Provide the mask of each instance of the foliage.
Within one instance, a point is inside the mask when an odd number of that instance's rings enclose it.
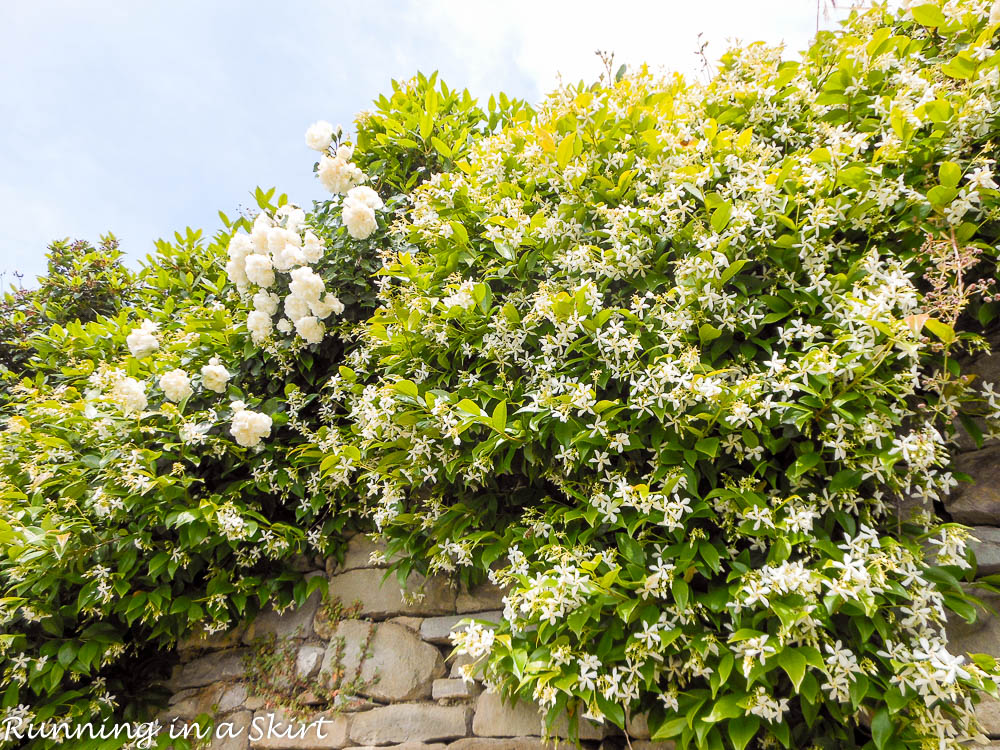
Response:
[[[0,376],[18,376],[24,374],[25,365],[32,355],[31,337],[36,332],[44,332],[53,324],[64,324],[73,320],[91,321],[101,316],[112,315],[122,307],[130,303],[135,292],[134,274],[123,266],[117,240],[111,235],[103,236],[97,248],[81,240],[73,241],[63,240],[52,243],[47,251],[48,273],[38,278],[37,288],[17,287],[6,293],[0,301]]]
[[[982,333],[994,326],[999,189],[993,175],[1000,60],[986,2],[953,0],[891,12],[882,7],[855,14],[843,32],[822,34],[798,63],[759,43],[729,51],[714,79],[703,86],[640,69],[557,90],[535,110],[503,100],[496,120],[431,76],[402,84],[359,121],[357,151],[326,122],[312,126],[306,140],[321,153],[318,174],[335,195],[307,214],[258,190],[259,215],[229,221],[209,244],[190,231],[149,261],[138,303],[116,315],[57,327],[36,339],[38,379],[18,385],[1,444],[5,707],[28,704],[38,717],[89,715],[114,703],[97,677],[116,680],[123,662],[197,627],[219,631],[271,601],[281,606],[308,593],[290,562],[298,555],[336,554],[343,530],[364,529],[387,539],[399,573],[444,571],[472,584],[488,576],[508,589],[503,623],[493,630],[474,623],[456,643],[505,694],[619,725],[644,712],[654,737],[690,747],[955,747],[979,731],[972,710],[980,692],[996,694],[1000,673],[992,656],[949,653],[945,614],[976,615],[962,582],[975,573],[966,530],[928,512],[954,485],[948,442],[963,411],[985,414],[988,431],[1000,423],[995,393],[963,376],[959,357],[984,346]],[[892,511],[902,496],[924,501],[926,510],[898,521]],[[424,119],[435,96],[441,118]]]

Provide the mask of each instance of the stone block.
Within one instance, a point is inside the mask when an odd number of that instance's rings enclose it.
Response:
[[[248,698],[248,694],[246,686],[241,683],[227,685],[218,702],[218,713],[224,714],[244,706]]]
[[[377,569],[355,569],[331,577],[329,590],[332,597],[338,597],[345,607],[350,607],[357,601],[361,603],[360,616],[376,619],[384,619],[401,615],[433,616],[454,613],[456,593],[447,577],[437,576],[426,579],[418,574],[411,575],[406,590],[414,594],[422,592],[422,597],[413,601],[405,601],[397,580],[394,575],[383,581],[385,571]]]
[[[575,745],[568,742],[548,741],[536,736],[526,736],[524,737],[496,738],[472,737],[458,740],[448,745],[448,750],[577,750]]]
[[[307,717],[303,722],[288,716],[283,712],[279,711],[255,712],[249,734],[250,748],[254,750],[320,750],[345,748],[348,742],[351,717],[326,713],[320,713]]]
[[[628,715],[626,719],[626,731],[630,738],[641,740],[650,740],[650,731],[648,727],[648,719],[647,714],[642,713]]]
[[[250,746],[249,741],[250,727],[253,714],[249,711],[240,711],[216,721],[213,731],[212,739],[209,745],[209,750],[247,750]]]
[[[228,631],[210,634],[200,628],[179,641],[177,648],[180,653],[182,660],[187,660],[186,657],[200,651],[229,649],[239,645],[246,630],[246,623],[240,623]]]
[[[487,581],[469,591],[459,590],[456,601],[456,611],[461,614],[466,614],[496,610],[502,610],[504,606],[503,601],[504,592],[498,587]]]
[[[424,618],[405,616],[391,618],[389,621],[390,622],[404,626],[416,632],[419,632]]]
[[[500,695],[490,690],[481,694],[477,700],[473,722],[473,733],[478,736],[487,737],[549,736],[566,739],[569,735],[569,717],[564,716],[559,718],[550,730],[546,732],[544,718],[536,704],[525,701],[519,701],[515,703],[504,703]],[[601,740],[604,735],[604,728],[587,720],[581,720],[579,724],[579,739],[584,740]]]
[[[186,688],[199,687],[221,680],[237,680],[244,677],[244,659],[248,652],[247,648],[234,650],[215,652],[175,667],[171,678],[167,683],[167,687],[175,692]]]
[[[985,526],[972,527],[972,536],[978,541],[970,541],[970,545],[977,559],[977,576],[993,575],[1000,572],[1000,528]]]
[[[380,745],[417,742],[438,742],[461,738],[468,734],[471,709],[466,706],[442,706],[432,703],[411,703],[385,706],[354,715],[349,738],[358,745]]]
[[[390,750],[445,750],[449,746],[444,743],[405,742],[391,746]],[[356,746],[347,748],[346,750],[385,750],[387,748],[369,745],[367,746]]]
[[[258,638],[266,635],[273,634],[280,640],[291,638],[307,638],[312,636],[314,631],[312,624],[322,600],[322,595],[321,591],[315,591],[302,605],[285,611],[280,614],[272,609],[261,612],[249,625],[243,636],[243,642],[249,644]]]
[[[970,475],[973,479],[972,483],[960,483],[945,501],[946,508],[954,521],[970,525],[1000,525],[1000,445],[957,455],[954,462],[954,470]]]
[[[488,611],[470,615],[454,615],[425,618],[420,627],[420,635],[425,641],[442,645],[451,645],[450,633],[456,630],[463,630],[465,626],[459,624],[471,620],[483,620],[495,624],[499,623],[502,619],[502,611]]]
[[[313,677],[319,670],[325,656],[326,650],[324,647],[312,644],[305,644],[299,648],[296,657],[296,674],[299,679],[307,679]]]
[[[449,677],[462,679],[462,667],[474,663],[475,659],[465,654],[459,654],[451,657],[450,666]],[[480,663],[477,667],[473,676],[477,679],[481,679],[483,670],[484,663]]]
[[[442,701],[453,701],[464,700],[474,698],[481,693],[481,689],[476,683],[467,683],[461,679],[442,678],[434,680],[432,687],[432,696],[435,700]]]
[[[359,620],[344,620],[338,624],[323,660],[322,672],[329,675],[341,670],[346,682],[358,675],[363,683],[359,691],[362,695],[386,702],[412,700],[430,697],[433,680],[445,674],[444,660],[436,648],[420,640],[416,633],[400,625],[386,622],[377,624]],[[340,665],[336,664],[341,640],[343,638],[343,653],[340,657]],[[370,636],[368,657],[362,652]]]
[[[160,720],[167,723],[175,719],[190,721],[202,714],[213,714],[225,691],[225,683],[217,682],[204,687],[181,690],[171,696],[168,707],[159,715]]]

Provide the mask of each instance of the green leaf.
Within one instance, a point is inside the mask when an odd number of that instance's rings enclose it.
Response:
[[[704,717],[704,721],[715,723],[728,719],[744,716],[746,713],[745,709],[740,706],[740,702],[747,697],[743,694],[730,693],[716,700],[710,712]]]
[[[720,441],[719,437],[711,437],[698,440],[695,446],[696,450],[714,458],[717,454]]]
[[[468,414],[475,416],[482,416],[482,411],[477,404],[469,399],[461,399],[456,406],[457,409]]]
[[[926,27],[935,28],[945,23],[946,19],[942,11],[937,5],[931,4],[925,4],[911,9],[914,20],[918,23]]]
[[[703,345],[717,338],[721,335],[722,331],[708,323],[704,323],[699,328],[699,337]]]
[[[730,719],[727,725],[727,730],[735,750],[744,750],[749,742],[754,738],[760,725],[760,718],[752,714],[745,714],[747,715],[734,717]]]
[[[893,728],[888,709],[883,707],[876,712],[871,724],[872,736],[877,750],[882,750],[886,745],[892,734]]]
[[[561,140],[556,150],[556,156],[557,162],[560,168],[565,168],[568,164],[573,155],[576,135],[576,132],[570,132]]]
[[[960,181],[962,174],[961,167],[956,163],[952,161],[945,161],[939,167],[939,181],[944,187],[956,188]]]
[[[494,409],[492,415],[492,421],[493,425],[498,431],[503,432],[505,429],[507,422],[507,404],[505,400],[501,400]]]
[[[723,202],[713,211],[710,222],[714,231],[718,233],[723,231],[730,221],[733,209],[733,205],[728,202]]]
[[[953,328],[947,324],[933,318],[928,318],[923,325],[929,330],[945,344],[950,344],[956,340],[956,335]]]
[[[787,673],[797,692],[798,691],[806,671],[807,663],[806,656],[795,648],[787,648],[782,651],[778,657],[778,661],[783,670]]]

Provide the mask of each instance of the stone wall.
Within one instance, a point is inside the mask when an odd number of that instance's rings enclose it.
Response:
[[[1000,574],[1000,440],[987,438],[979,448],[969,432],[960,426],[958,430],[958,445],[954,471],[969,475],[973,482],[958,484],[939,510],[949,520],[971,526],[974,540],[971,544],[978,561],[977,577]],[[952,653],[987,653],[1000,658],[1000,600],[1000,596],[974,589],[973,594],[983,600],[988,609],[981,609],[977,621],[971,625],[954,617],[949,625]],[[963,373],[974,374],[977,384],[994,383],[1000,391],[1000,336],[995,336],[991,342],[995,354],[984,355],[963,364]],[[987,697],[977,709],[987,735],[994,739],[1000,739],[1000,702]],[[980,428],[985,432],[985,423],[978,421]],[[1000,748],[1000,742],[994,742],[991,747]]]
[[[168,684],[173,696],[160,721],[181,728],[205,714],[213,716],[217,730],[228,723],[237,737],[212,737],[212,750],[318,750],[322,748],[371,748],[377,746],[413,750],[538,750],[545,748],[543,719],[534,704],[503,704],[499,696],[459,676],[464,660],[452,658],[449,632],[467,617],[494,622],[502,615],[501,591],[487,584],[472,592],[454,588],[447,579],[412,577],[407,589],[423,591],[420,600],[404,596],[393,575],[383,583],[384,567],[372,561],[373,544],[361,535],[351,539],[342,565],[312,574],[327,577],[331,601],[340,601],[348,610],[332,613],[316,593],[303,607],[283,613],[265,612],[250,624],[224,634],[188,640],[179,646],[180,660]],[[279,661],[290,673],[270,682],[287,684],[286,695],[296,697],[293,706],[271,689],[254,689],[262,667],[247,667],[262,659],[258,644],[270,638],[286,653]],[[583,721],[576,726],[584,748],[611,750],[628,746],[624,733]],[[635,750],[667,750],[673,743],[652,743],[641,719],[629,723],[631,747]],[[356,689],[332,696],[330,687],[338,674],[356,683]],[[569,738],[569,721],[564,717],[550,734],[556,738]]]
[[[371,558],[375,548],[362,535],[351,539],[342,565],[313,574],[327,577],[331,598],[347,605],[360,601],[360,608],[335,618],[315,595],[301,608],[284,614],[264,613],[253,623],[223,635],[187,641],[180,646],[180,661],[168,685],[174,696],[161,721],[183,723],[206,713],[215,716],[216,726],[230,722],[239,737],[212,740],[214,750],[356,748],[393,747],[405,750],[540,750],[544,747],[542,719],[533,705],[502,705],[500,697],[460,678],[461,662],[450,658],[449,631],[464,617],[493,620],[500,616],[501,592],[487,585],[473,592],[454,590],[446,579],[411,579],[410,585],[424,591],[419,601],[404,597],[393,577],[383,583],[384,569]],[[955,470],[971,475],[974,481],[957,487],[940,511],[949,519],[972,526],[979,576],[1000,574],[1000,440],[989,440],[981,447],[962,429]],[[245,666],[256,639],[271,634],[286,647],[295,677],[290,691],[309,711],[292,716],[275,703],[274,696],[254,694]],[[1000,658],[1000,616],[985,610],[975,624],[953,621],[949,627],[954,652],[988,653]],[[642,720],[629,721],[629,739],[616,730],[584,722],[578,729],[584,748],[614,750],[630,745],[635,750],[666,750],[672,743],[652,743]],[[983,380],[1000,384],[1000,355],[990,355],[968,364],[967,370]],[[1000,740],[1000,701],[985,699],[979,711],[987,736]],[[357,677],[357,698],[336,695],[331,702],[329,674],[339,672]],[[305,738],[277,738],[282,730],[302,728],[301,719],[312,724]],[[994,610],[1000,613],[1000,596],[978,594]],[[567,738],[569,725],[565,719],[554,729],[555,738]],[[272,722],[275,731],[262,740],[252,740],[254,726],[264,735]],[[904,503],[900,511],[910,512],[914,503]],[[301,689],[301,684],[314,684],[317,690]]]

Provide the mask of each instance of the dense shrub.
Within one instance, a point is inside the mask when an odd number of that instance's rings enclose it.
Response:
[[[35,286],[27,287],[19,285],[6,292],[0,302],[0,378],[23,375],[25,364],[33,356],[31,341],[34,333],[47,331],[54,324],[61,325],[74,320],[91,321],[101,316],[110,316],[133,300],[135,277],[123,264],[117,241],[112,235],[102,237],[97,248],[82,240],[72,241],[64,240],[51,243],[47,253],[47,273],[39,277]]]
[[[504,622],[495,631],[472,625],[459,643],[504,693],[622,726],[627,715],[646,711],[653,736],[697,747],[953,747],[978,732],[972,708],[979,692],[995,693],[1000,673],[993,657],[948,652],[946,612],[975,617],[962,582],[974,569],[966,528],[934,519],[930,506],[954,486],[948,442],[963,411],[985,415],[987,430],[997,430],[996,394],[963,376],[958,357],[983,347],[983,332],[994,325],[998,188],[993,173],[1000,63],[986,2],[954,0],[891,13],[882,7],[854,16],[844,32],[822,34],[799,63],[761,44],[733,49],[706,86],[636,70],[592,86],[564,85],[534,110],[503,98],[496,117],[431,77],[408,82],[359,119],[356,144],[323,122],[310,128],[306,141],[321,153],[316,175],[334,194],[309,214],[258,190],[259,214],[229,221],[209,244],[189,230],[142,269],[141,299],[118,315],[56,327],[36,339],[38,378],[18,386],[1,440],[5,708],[27,705],[39,719],[112,711],[124,659],[139,660],[193,628],[223,629],[270,601],[282,606],[307,593],[290,563],[296,556],[336,554],[345,528],[375,532],[404,554],[396,571],[445,571],[471,583],[488,576],[509,588]],[[897,521],[893,510],[902,497],[924,501],[926,510]]]

